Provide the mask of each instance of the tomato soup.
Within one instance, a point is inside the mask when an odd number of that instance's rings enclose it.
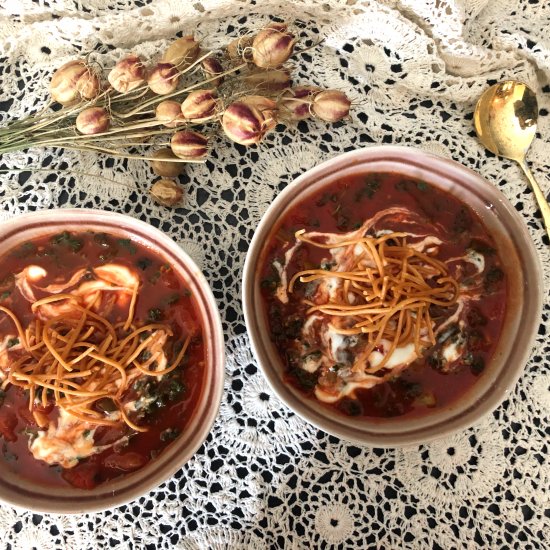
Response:
[[[2,467],[15,474],[43,484],[62,486],[67,484],[86,489],[143,467],[184,431],[196,407],[204,381],[205,350],[203,340],[203,326],[195,300],[183,279],[154,251],[132,240],[109,234],[86,231],[51,235],[27,242],[0,258],[0,444]]]
[[[262,296],[271,337],[284,366],[286,381],[341,414],[381,419],[425,415],[458,399],[481,378],[498,342],[507,302],[507,279],[493,239],[474,211],[452,195],[423,182],[395,173],[372,173],[341,178],[303,200],[280,219],[264,249],[261,264]]]

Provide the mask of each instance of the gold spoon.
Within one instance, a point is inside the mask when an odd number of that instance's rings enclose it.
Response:
[[[526,84],[510,80],[493,85],[483,93],[477,103],[474,115],[475,128],[479,138],[485,147],[495,154],[516,161],[520,166],[530,182],[543,217],[545,227],[550,238],[550,207],[526,163],[526,154],[535,136],[537,127],[538,107],[535,94]]]

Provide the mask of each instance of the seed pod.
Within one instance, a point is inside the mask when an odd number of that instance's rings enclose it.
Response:
[[[158,203],[165,206],[173,206],[180,202],[183,196],[183,189],[172,180],[168,179],[161,179],[153,184],[150,190],[150,193],[154,200]]]
[[[327,90],[317,94],[314,98],[312,106],[313,113],[319,118],[328,122],[336,122],[348,116],[350,110],[351,102],[343,92],[336,90]]]
[[[237,143],[244,145],[250,145],[259,143],[263,138],[265,134],[274,124],[274,118],[273,114],[276,104],[272,102],[273,108],[265,102],[250,100],[251,95],[246,98],[244,98],[229,105],[225,111],[222,118],[222,127],[226,136]],[[262,111],[260,103],[264,103]],[[263,101],[269,98],[262,98]]]
[[[273,24],[258,33],[255,37],[252,44],[252,60],[255,65],[262,68],[274,68],[278,67],[288,60],[292,54],[296,39],[291,33],[287,32],[287,26],[283,24]]]
[[[216,114],[218,106],[218,101],[215,90],[211,89],[212,90],[197,90],[190,93],[181,105],[181,112],[184,118],[196,122],[202,122],[209,119]]]
[[[163,55],[162,60],[163,63],[169,63],[177,67],[181,71],[187,68],[196,61],[199,53],[199,43],[195,41],[193,36],[189,35],[175,40],[166,50]]]
[[[252,95],[248,96],[243,96],[240,101],[258,110],[264,118],[264,128],[266,132],[274,128],[277,122],[276,116],[277,110],[277,103],[271,99],[260,95]]]
[[[223,67],[221,63],[218,59],[212,57],[208,57],[201,62],[202,71],[206,79],[214,77],[223,73],[224,71]],[[221,76],[210,82],[211,86],[218,87],[223,81],[225,77]]]
[[[169,128],[174,128],[185,123],[181,110],[181,106],[177,101],[169,100],[165,100],[158,104],[155,111],[156,118],[160,123]]]
[[[192,131],[180,131],[173,134],[171,141],[171,148],[174,154],[179,158],[187,160],[202,160],[208,155],[208,138],[200,133]]]
[[[110,118],[105,108],[101,107],[89,107],[80,112],[76,119],[76,127],[79,132],[86,135],[91,135],[105,132],[110,127]]]
[[[314,97],[321,91],[319,88],[311,86],[299,86],[285,91],[278,100],[278,105],[286,116],[293,120],[302,120],[310,117]]]
[[[152,156],[156,159],[149,162],[155,174],[164,177],[176,177],[184,172],[185,168],[185,164],[181,162],[173,162],[173,159],[177,158],[170,148],[164,148],[154,152]]]
[[[115,90],[121,93],[125,93],[133,90],[142,85],[145,81],[145,68],[143,63],[139,56],[131,54],[118,62],[108,75],[108,81]]]
[[[92,99],[100,93],[100,82],[98,77],[90,67],[82,60],[74,60],[65,64],[54,72],[50,85],[50,93],[53,100],[64,105],[68,105],[77,102],[81,99]]]
[[[286,69],[278,69],[274,70],[258,70],[242,78],[246,86],[257,92],[277,92],[285,89],[291,87],[291,80],[290,71]]]
[[[242,59],[245,61],[251,60],[251,50],[252,42],[254,37],[249,34],[242,36],[237,38],[233,40],[227,45],[226,50],[227,57],[232,60],[237,60]]]
[[[161,95],[165,95],[174,91],[177,87],[179,79],[179,73],[177,69],[173,64],[167,63],[158,63],[150,73],[147,80],[150,89],[155,93]]]

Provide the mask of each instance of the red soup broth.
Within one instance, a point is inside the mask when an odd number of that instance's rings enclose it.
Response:
[[[0,395],[0,440],[1,468],[6,472],[50,486],[72,486],[87,489],[140,468],[159,455],[187,426],[196,408],[204,382],[205,348],[203,340],[203,325],[196,302],[184,280],[157,253],[135,241],[115,235],[88,231],[50,235],[27,242],[0,258],[0,304],[15,313],[24,328],[34,319],[30,302],[24,299],[13,278],[30,264],[46,269],[47,275],[33,287],[38,300],[48,294],[37,288],[64,281],[81,268],[87,270],[114,263],[128,267],[139,276],[140,286],[135,309],[134,324],[139,327],[156,321],[172,329],[174,341],[183,341],[190,335],[191,339],[183,360],[175,370],[161,378],[144,375],[136,380],[124,395],[123,400],[134,400],[144,395],[148,396],[148,409],[140,423],[149,427],[147,432],[133,432],[127,425],[97,427],[94,434],[94,445],[108,447],[103,451],[81,459],[75,467],[65,468],[35,459],[29,449],[29,439],[40,430],[29,407],[29,391],[10,384]],[[105,317],[112,325],[125,321],[128,315],[128,306],[120,307],[116,303]],[[59,413],[49,396],[47,407],[35,403],[34,407],[55,422]],[[13,323],[0,311],[0,336],[14,332]],[[123,444],[109,445],[127,435],[127,440]]]
[[[444,235],[436,258],[442,261],[459,256],[472,249],[484,251],[483,293],[467,317],[468,349],[461,362],[450,372],[443,372],[430,362],[430,349],[395,378],[369,389],[357,389],[353,397],[344,397],[335,404],[322,404],[345,415],[380,419],[396,417],[417,417],[429,414],[435,409],[447,407],[466,393],[481,377],[496,347],[502,327],[507,298],[506,276],[493,239],[475,212],[454,196],[425,182],[394,173],[370,173],[343,177],[336,180],[298,203],[279,220],[263,251],[261,271],[261,291],[271,338],[285,368],[285,381],[313,399],[317,376],[296,367],[290,357],[298,339],[308,307],[304,302],[305,284],[296,284],[287,304],[281,303],[274,294],[281,277],[273,267],[273,261],[282,262],[286,250],[295,243],[295,232],[302,229],[327,233],[346,233],[362,226],[364,222],[382,210],[392,207],[404,207],[423,218],[427,234],[436,223]],[[317,269],[327,250],[303,243],[288,265],[288,281],[294,274],[307,269]],[[393,231],[408,231],[410,226],[394,221],[389,229]]]

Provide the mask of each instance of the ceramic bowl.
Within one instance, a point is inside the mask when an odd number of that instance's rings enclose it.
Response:
[[[299,177],[280,194],[267,210],[257,228],[247,255],[244,271],[243,296],[245,319],[253,350],[259,364],[273,390],[283,402],[305,420],[331,434],[353,442],[372,446],[391,447],[422,443],[463,429],[472,425],[489,413],[503,401],[520,376],[531,351],[541,314],[542,290],[541,269],[535,248],[522,218],[499,190],[477,174],[456,162],[410,148],[390,146],[374,146],[341,155],[319,165]],[[509,305],[506,312],[502,334],[492,359],[481,377],[466,394],[446,408],[434,409],[433,413],[417,418],[387,421],[341,415],[306,396],[283,380],[283,365],[271,340],[260,290],[260,268],[265,248],[275,224],[290,209],[305,198],[339,177],[367,172],[394,172],[425,181],[454,195],[476,212],[495,240],[507,274]]]
[[[0,499],[4,502],[34,511],[60,513],[78,513],[102,510],[129,502],[146,493],[169,478],[189,460],[206,438],[217,415],[222,394],[224,374],[224,342],[220,318],[216,303],[205,277],[181,247],[160,231],[145,223],[125,215],[96,210],[80,209],[58,209],[18,216],[0,224],[0,255],[32,238],[64,231],[77,231],[90,230],[118,235],[124,238],[130,238],[155,251],[171,265],[187,283],[196,300],[204,325],[204,340],[207,352],[203,388],[193,417],[183,433],[156,458],[137,471],[104,483],[91,490],[82,490],[71,487],[61,488],[37,485],[8,471],[0,455]]]

